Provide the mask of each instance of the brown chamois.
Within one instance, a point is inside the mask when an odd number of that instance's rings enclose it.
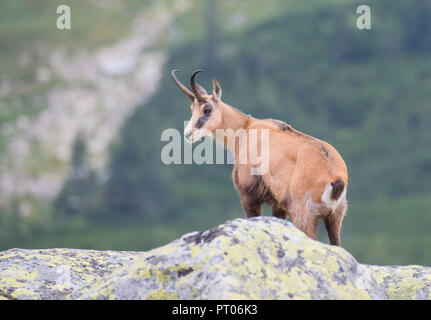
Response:
[[[192,143],[198,140],[208,133],[217,139],[233,152],[235,160],[232,176],[235,187],[239,194],[242,207],[247,217],[260,216],[261,204],[265,203],[272,207],[272,215],[284,219],[289,217],[295,226],[315,240],[319,219],[323,219],[331,244],[340,246],[340,233],[343,218],[347,209],[346,193],[348,182],[348,172],[344,161],[335,148],[326,142],[298,131],[285,122],[272,119],[256,119],[221,101],[222,90],[216,79],[212,80],[213,87],[211,96],[199,85],[195,83],[195,75],[203,70],[196,70],[190,78],[192,92],[177,79],[173,70],[171,74],[174,81],[192,102],[191,108],[192,116],[184,132],[185,139]],[[258,146],[263,144],[262,135],[263,130],[269,131],[269,156],[269,164],[267,172],[260,174],[252,174],[250,170],[253,165],[250,160],[244,163],[238,161],[242,151],[241,147],[245,142],[234,133],[241,129],[248,134],[254,130],[262,134],[257,138]]]

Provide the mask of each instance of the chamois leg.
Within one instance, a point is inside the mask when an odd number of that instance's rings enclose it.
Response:
[[[312,212],[308,212],[307,208],[305,204],[302,203],[298,205],[293,204],[294,211],[293,209],[290,215],[293,223],[297,228],[303,232],[309,237],[314,240],[316,240],[317,235],[318,221],[317,217],[312,214]]]
[[[316,240],[317,236],[318,223],[318,219],[314,217],[313,217],[307,220],[306,227],[304,232],[308,235],[307,236],[314,240]]]
[[[331,246],[332,245],[341,246],[340,238],[341,224],[341,220],[337,221],[333,221],[335,220],[328,218],[324,220]]]
[[[287,211],[277,205],[273,205],[272,208],[272,216],[274,216],[282,219],[286,219],[287,217]]]
[[[241,204],[247,218],[256,217],[256,216],[260,216],[261,212],[261,203],[250,197],[245,195],[242,195],[240,201],[241,199]]]
[[[334,211],[329,214],[324,220],[328,235],[331,245],[334,245],[341,246],[340,236],[342,223],[343,218],[347,208],[346,204],[345,204],[341,206],[341,207]]]

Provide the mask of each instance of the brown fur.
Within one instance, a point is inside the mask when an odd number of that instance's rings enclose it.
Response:
[[[340,234],[342,221],[347,208],[347,201],[344,196],[333,208],[321,200],[327,186],[332,186],[331,199],[337,201],[348,184],[348,175],[345,163],[337,151],[328,143],[298,131],[282,121],[271,119],[261,120],[245,114],[221,101],[221,89],[218,83],[214,78],[213,83],[213,95],[208,95],[204,89],[200,93],[205,102],[198,102],[196,98],[191,107],[193,113],[191,121],[193,126],[193,132],[198,130],[195,124],[204,114],[202,110],[204,105],[209,103],[213,108],[212,114],[206,121],[202,128],[209,130],[235,154],[235,162],[232,175],[234,185],[239,194],[242,207],[247,218],[261,215],[261,204],[267,204],[272,207],[272,215],[283,219],[289,217],[296,226],[310,237],[316,239],[318,220],[323,218],[331,244],[340,246]],[[258,150],[260,150],[260,130],[269,129],[269,171],[262,175],[251,175],[250,171],[251,167],[250,161],[243,165],[238,162],[241,140],[236,137],[221,136],[217,135],[216,129],[244,129],[247,133],[252,129],[258,129]]]
[[[225,129],[230,128],[235,130],[241,128],[247,131],[251,129],[270,129],[270,169],[268,173],[262,176],[250,176],[250,165],[235,163],[233,171],[233,182],[240,196],[242,206],[247,217],[260,215],[261,205],[265,203],[271,206],[273,216],[283,218],[290,217],[295,225],[313,239],[316,238],[318,219],[323,218],[331,244],[340,245],[340,238],[341,224],[347,207],[345,199],[336,210],[331,210],[320,200],[327,184],[334,186],[330,197],[335,200],[339,198],[347,184],[348,178],[347,169],[343,160],[336,150],[328,143],[312,137],[296,130],[289,125],[275,120],[260,120],[244,114],[237,110],[221,102],[218,107],[222,113],[222,123],[216,127]],[[233,151],[238,159],[239,140],[237,140]],[[315,204],[311,207],[307,205],[308,197]]]

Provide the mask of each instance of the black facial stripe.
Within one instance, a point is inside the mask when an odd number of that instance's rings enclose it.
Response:
[[[208,121],[209,117],[204,115],[200,117],[196,122],[195,127],[198,129],[202,128],[207,121]]]

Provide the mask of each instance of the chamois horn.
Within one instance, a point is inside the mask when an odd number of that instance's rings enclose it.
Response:
[[[196,87],[195,80],[195,76],[199,73],[205,71],[203,70],[198,70],[194,71],[191,77],[190,84],[191,82],[191,87],[194,95],[198,101],[198,102],[202,103],[207,101],[200,95],[200,94],[197,88]]]
[[[174,69],[176,70],[172,70],[171,74],[174,81],[181,90],[187,95],[189,99],[193,102],[195,98],[194,94],[185,86],[176,78],[175,73],[179,71],[179,70]]]

